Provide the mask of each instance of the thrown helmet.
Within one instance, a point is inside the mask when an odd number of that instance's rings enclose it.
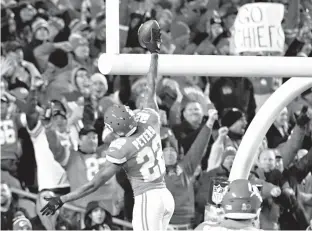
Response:
[[[225,212],[225,217],[231,219],[253,219],[257,217],[261,208],[262,200],[260,193],[256,185],[252,185],[248,180],[243,179],[239,179],[231,182],[228,187],[226,192],[222,200],[222,206]]]
[[[134,112],[128,107],[127,106],[114,104],[107,109],[104,114],[104,120],[105,126],[111,130],[113,132],[120,136],[128,136],[132,134],[135,130],[137,126],[137,122],[136,121]]]

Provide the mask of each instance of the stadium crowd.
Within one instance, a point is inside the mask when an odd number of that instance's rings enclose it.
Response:
[[[97,59],[105,50],[105,0],[1,0],[1,219],[1,230],[72,230],[76,229],[95,230],[117,230],[123,227],[113,222],[114,217],[131,222],[134,199],[130,183],[124,171],[119,172],[96,192],[82,199],[76,201],[72,204],[85,210],[84,214],[66,207],[53,216],[45,217],[38,212],[47,202],[43,199],[52,195],[62,195],[92,179],[105,160],[105,152],[113,137],[103,132],[104,124],[103,112],[113,104],[124,104],[133,109],[139,109],[143,102],[146,83],[144,76],[104,76],[98,70]],[[215,179],[228,179],[237,149],[249,124],[265,100],[287,79],[277,78],[186,76],[158,76],[158,103],[161,109],[161,136],[166,168],[166,183],[175,200],[175,211],[170,222],[172,231],[193,229],[205,219],[205,207],[212,201],[208,195]],[[162,29],[162,40],[161,53],[198,55],[270,55],[312,57],[312,2],[308,0],[272,0],[284,4],[284,16],[282,26],[285,36],[283,52],[245,52],[234,54],[231,48],[234,21],[240,7],[247,3],[269,1],[237,0],[120,0],[120,47],[122,53],[147,53],[138,43],[137,31],[140,25],[150,19],[157,19]],[[258,151],[258,157],[250,176],[250,181],[262,185],[263,204],[260,219],[260,228],[267,230],[307,230],[312,219],[312,109],[312,87],[299,96],[281,112],[267,133]],[[218,109],[219,117],[210,138],[201,134],[210,108]],[[17,190],[37,194],[37,199],[30,198],[23,194],[17,194]],[[37,137],[45,129],[46,139]]]

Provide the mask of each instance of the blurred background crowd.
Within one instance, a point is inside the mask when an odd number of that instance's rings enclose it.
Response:
[[[120,221],[132,221],[133,193],[125,172],[121,171],[96,192],[64,208],[58,213],[50,217],[41,216],[39,211],[46,202],[43,198],[52,195],[60,195],[75,189],[93,178],[105,160],[105,151],[112,140],[111,136],[103,133],[104,122],[103,113],[113,103],[128,105],[131,109],[139,109],[144,101],[146,84],[144,76],[104,76],[98,70],[97,59],[105,50],[105,0],[1,0],[1,120],[0,124],[1,156],[1,230],[53,230],[57,229],[116,230],[130,227]],[[227,180],[238,147],[248,126],[263,103],[287,78],[275,78],[188,76],[158,76],[157,94],[161,112],[161,134],[163,150],[167,169],[165,178],[168,187],[175,199],[176,208],[170,223],[172,230],[185,230],[193,228],[204,220],[205,206],[210,203],[209,190],[215,177]],[[139,45],[137,36],[138,26],[150,19],[157,19],[162,29],[162,54],[227,55],[289,56],[312,57],[312,0],[279,0],[267,1],[245,0],[120,0],[120,48],[122,53],[147,53]],[[310,120],[312,109],[312,89],[308,89],[284,109],[270,128],[257,153],[258,157],[249,179],[262,185],[263,207],[260,217],[260,228],[272,230],[300,230],[307,229],[312,218],[312,124]],[[283,32],[281,50],[245,50],[237,53],[233,47],[234,23],[240,8],[246,3],[273,2],[282,4],[284,10],[281,26]],[[210,138],[198,136],[207,119],[209,108],[216,108],[220,115]],[[199,147],[202,139],[206,139],[205,145]]]

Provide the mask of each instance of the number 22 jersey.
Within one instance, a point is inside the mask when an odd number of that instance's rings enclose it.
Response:
[[[133,190],[135,196],[139,195],[151,189],[162,188],[166,187],[164,178],[165,172],[165,164],[161,144],[161,139],[159,133],[160,120],[158,114],[154,109],[146,108],[136,113],[136,116],[138,127],[135,133],[129,137],[119,138],[112,142],[106,154],[107,161],[117,164],[122,164],[130,180]]]

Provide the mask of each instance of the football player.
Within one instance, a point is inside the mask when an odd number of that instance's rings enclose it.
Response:
[[[121,167],[125,169],[129,178],[134,192],[135,200],[133,211],[133,230],[166,230],[174,210],[174,200],[165,183],[164,177],[166,169],[161,145],[159,109],[156,100],[156,82],[158,63],[158,57],[160,38],[160,30],[152,29],[151,43],[146,46],[151,53],[151,62],[147,78],[148,86],[146,96],[146,101],[142,110],[134,114],[134,112],[127,107],[122,105],[114,105],[107,109],[104,115],[105,127],[118,138],[111,143],[106,155],[106,161],[103,166],[91,181],[68,194],[60,197],[46,198],[49,202],[41,211],[43,215],[52,215],[65,203],[70,202],[88,195],[96,190],[119,171]]]

